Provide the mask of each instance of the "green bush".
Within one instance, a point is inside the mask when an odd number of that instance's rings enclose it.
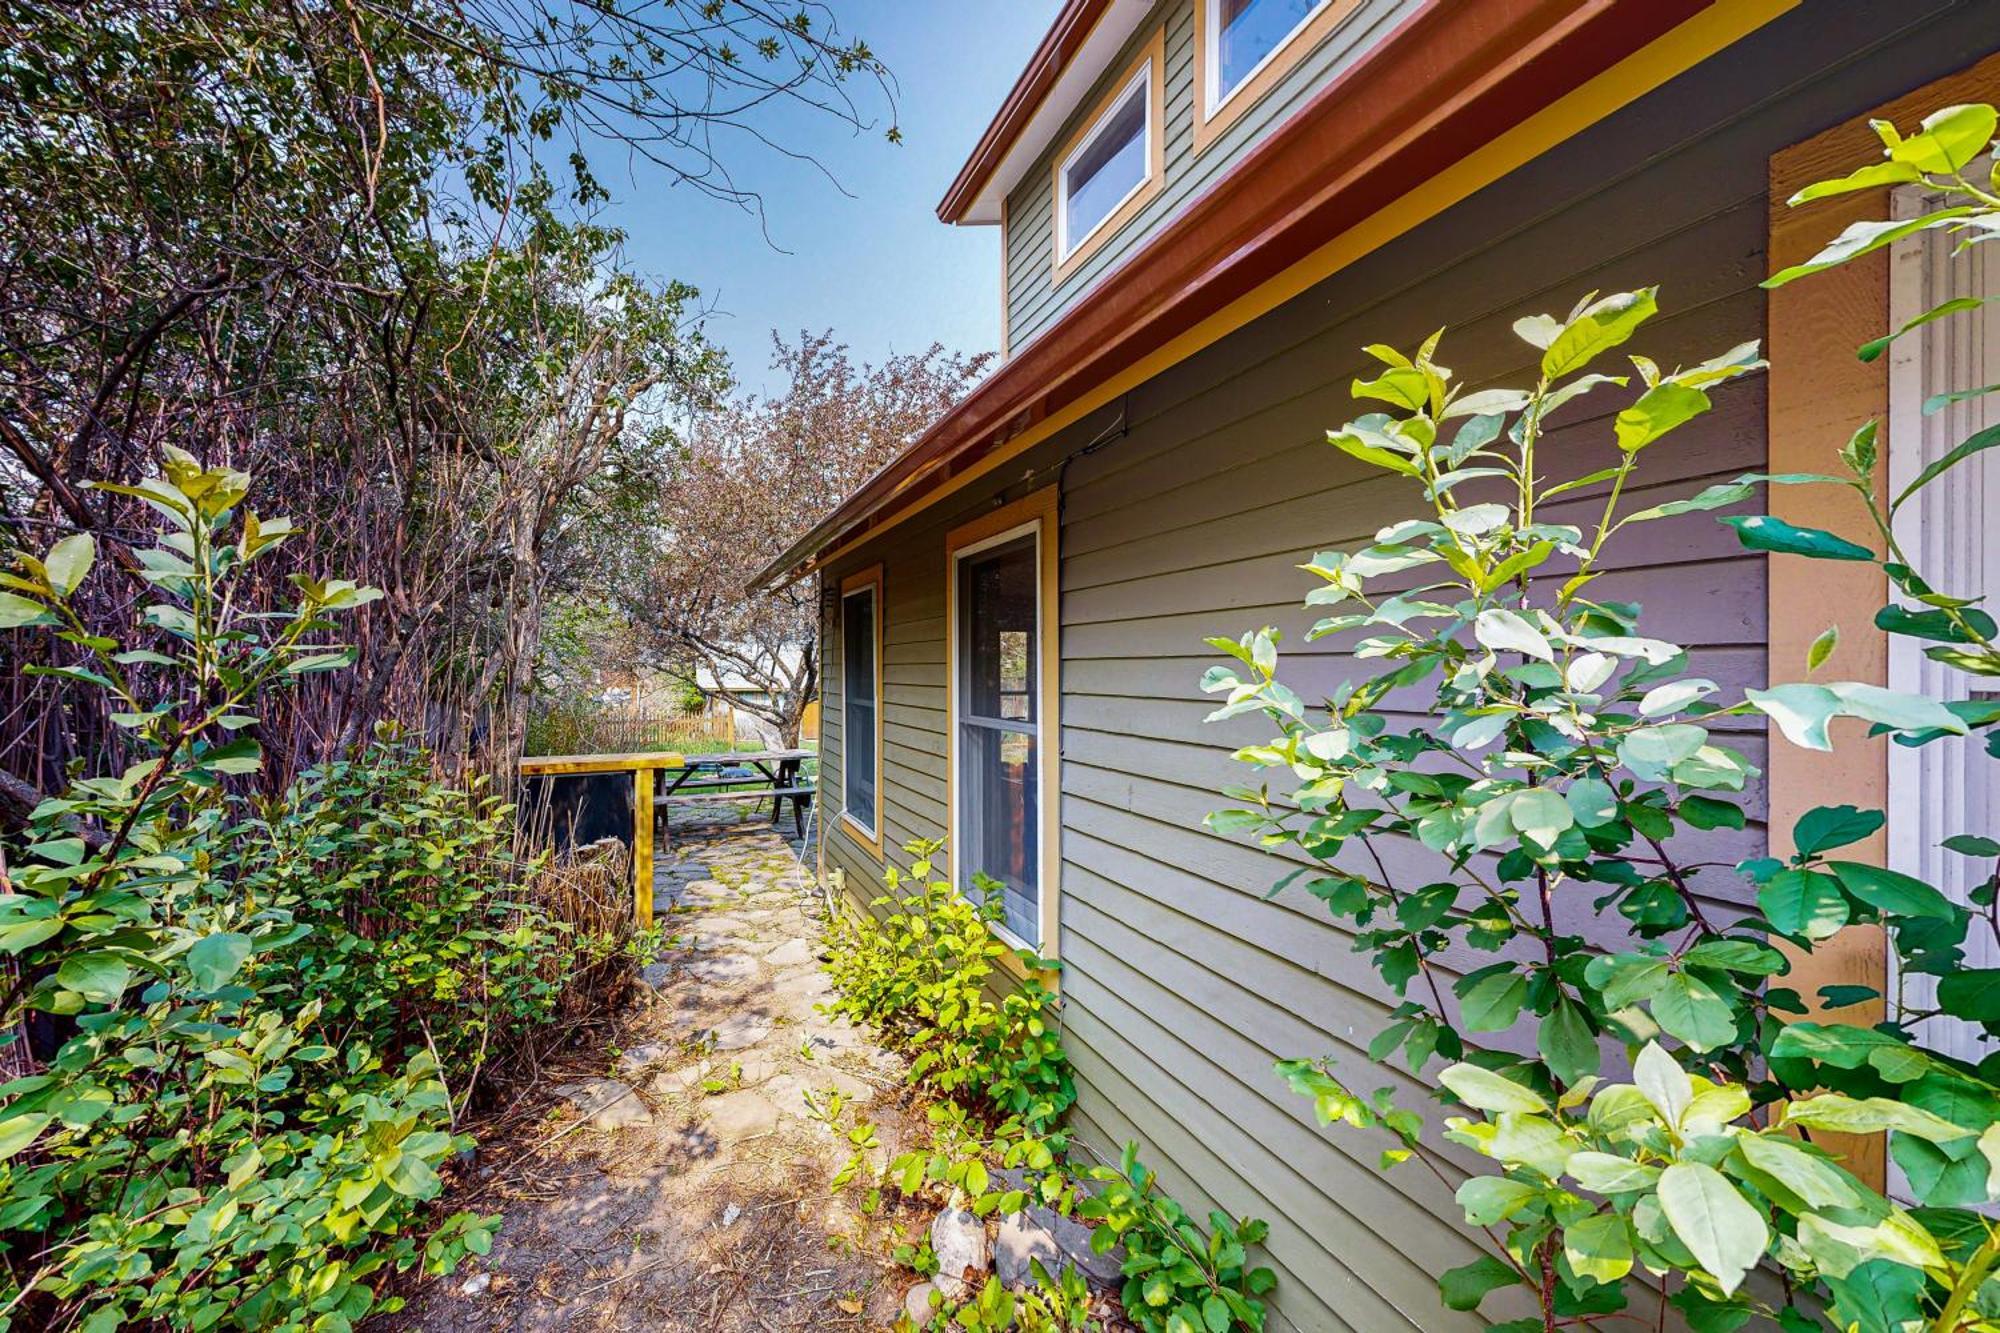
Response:
[[[357,760],[313,772],[262,808],[238,790],[259,768],[257,700],[303,674],[346,666],[351,653],[329,639],[335,617],[375,597],[349,582],[298,580],[299,602],[284,614],[249,610],[233,598],[241,571],[290,532],[241,509],[250,479],[170,451],[162,476],[136,488],[169,523],[159,545],[134,553],[151,595],[148,642],[125,646],[92,633],[70,604],[96,560],[90,537],[72,536],[0,577],[0,628],[46,627],[78,651],[61,673],[116,697],[116,720],[145,759],[120,773],[83,776],[34,811],[24,841],[7,849],[14,893],[0,898],[0,949],[12,963],[0,1015],[11,1043],[29,1014],[61,1044],[33,1073],[0,1086],[0,1327],[344,1330],[378,1306],[374,1287],[386,1273],[420,1264],[436,1273],[489,1246],[498,1218],[426,1215],[442,1188],[438,1168],[471,1141],[454,1132],[453,1088],[463,1103],[486,1056],[552,1014],[580,962],[611,951],[554,925],[514,887],[536,868],[513,863],[508,808],[488,796],[436,784],[421,752],[382,741]]]
[[[1259,774],[1210,825],[1295,854],[1294,881],[1323,903],[1400,998],[1368,1052],[1420,1072],[1441,1058],[1446,1137],[1486,1159],[1455,1193],[1467,1222],[1492,1236],[1496,1251],[1442,1276],[1444,1302],[1470,1312],[1494,1291],[1521,1287],[1541,1313],[1504,1325],[1512,1333],[1621,1320],[1634,1290],[1658,1291],[1694,1329],[1733,1330],[1759,1319],[1787,1330],[1970,1333],[2000,1321],[2000,1056],[2000,970],[1971,965],[2000,935],[1994,829],[1975,825],[1941,841],[1973,871],[1967,902],[1847,851],[1884,827],[1885,815],[1848,806],[1811,809],[1791,828],[1792,855],[1724,864],[1696,859],[1703,832],[1747,827],[1744,793],[1757,772],[1718,723],[1767,719],[1788,744],[1827,752],[1846,718],[1909,748],[1961,736],[1970,753],[2000,757],[2000,703],[1977,690],[1952,701],[1835,679],[1733,691],[1688,672],[1689,652],[1595,583],[1627,527],[1742,504],[1763,484],[1843,488],[1874,521],[1874,545],[1765,514],[1722,517],[1748,551],[1875,564],[1893,598],[1873,622],[1976,684],[2000,679],[2000,636],[1983,598],[1937,593],[1899,543],[1895,510],[1966,459],[2000,445],[2000,430],[1981,430],[1941,454],[1892,498],[1879,488],[1876,423],[1863,422],[1837,454],[1845,475],[1749,475],[1643,508],[1630,503],[1640,465],[1710,407],[1712,388],[1763,368],[1755,343],[1670,372],[1642,355],[1610,363],[1658,311],[1651,288],[1584,298],[1566,316],[1530,315],[1513,326],[1539,363],[1532,387],[1472,391],[1437,361],[1442,331],[1408,353],[1377,344],[1378,375],[1352,385],[1375,409],[1328,435],[1332,446],[1407,483],[1422,508],[1360,549],[1315,554],[1312,639],[1353,632],[1352,656],[1383,667],[1313,708],[1280,680],[1276,630],[1210,641],[1236,661],[1210,670],[1203,688],[1227,696],[1215,719],[1260,712],[1279,734],[1236,753]],[[1907,137],[1878,121],[1884,160],[1802,191],[1793,204],[1899,182],[1927,184],[1950,206],[1912,218],[1854,222],[1818,255],[1766,284],[1794,282],[1929,229],[1963,249],[2000,236],[2000,200],[1988,183],[1999,114],[1989,105],[1939,110]],[[1796,958],[1857,925],[1887,938],[1893,998],[1866,984],[1822,987],[1829,1008],[1884,999],[1888,1018],[1872,1027],[1817,1020],[1785,978]],[[1277,1072],[1331,1121],[1395,1136],[1381,1162],[1445,1173],[1420,1142],[1423,1118],[1385,1093],[1357,1095],[1324,1058],[1282,1061]],[[1592,412],[1616,443],[1615,464],[1581,476],[1550,475],[1578,446],[1548,447],[1549,420],[1582,397],[1633,385],[1631,401]],[[1888,1197],[1844,1168],[1831,1134],[1886,1134],[1901,1198]],[[1905,332],[1979,306],[1960,297],[1859,348],[1870,361]],[[1968,1061],[1936,1038],[1945,1022],[1978,1028],[1990,1052]],[[1584,919],[1616,912],[1625,934],[1608,947],[1581,933]],[[1839,631],[1830,626],[1806,654],[1808,675],[1835,656]],[[1721,908],[1738,874],[1756,886],[1754,909]],[[1552,501],[1594,492],[1571,524]],[[1429,864],[1395,877],[1386,867],[1426,852]],[[1996,392],[1970,385],[1931,406]],[[1935,1002],[1902,988],[1935,978]],[[1500,497],[1469,504],[1468,485]],[[1763,1265],[1783,1281],[1748,1280]]]
[[[1276,1283],[1271,1270],[1248,1266],[1244,1247],[1262,1242],[1267,1224],[1213,1213],[1205,1236],[1137,1161],[1138,1144],[1127,1144],[1120,1167],[1073,1168],[1070,1139],[1057,1123],[1076,1099],[1073,1079],[1060,1037],[1056,997],[1040,977],[1056,964],[1019,953],[1026,975],[996,980],[995,968],[1011,950],[994,932],[1000,897],[991,878],[974,875],[979,901],[968,900],[936,873],[936,840],[905,847],[914,860],[907,873],[891,866],[868,912],[839,911],[828,931],[828,973],[840,991],[833,1010],[874,1026],[888,1043],[913,1055],[909,1080],[938,1096],[925,1109],[931,1142],[890,1162],[886,1178],[908,1196],[931,1188],[959,1198],[978,1216],[1016,1213],[1033,1202],[1095,1221],[1092,1242],[1100,1254],[1124,1245],[1122,1304],[1146,1333],[1194,1333],[1263,1328],[1263,1295]],[[1088,1292],[1074,1269],[1053,1277],[1036,1265],[1037,1288],[1015,1296],[992,1281],[955,1311],[938,1306],[930,1326],[986,1333],[1013,1329],[1037,1333],[1087,1327]]]
[[[318,1030],[330,1044],[363,1043],[400,1057],[428,1049],[450,1072],[479,1070],[489,1053],[556,1017],[568,975],[578,963],[569,928],[526,899],[516,886],[538,868],[515,860],[512,807],[482,793],[483,778],[469,790],[442,785],[423,751],[391,741],[376,741],[358,760],[337,762],[306,774],[256,822],[242,871],[246,889],[316,923],[313,932],[254,968],[249,983],[271,998],[289,992],[321,1001]]]
[[[830,975],[840,992],[834,1010],[878,1027],[893,1043],[913,1053],[913,1077],[945,1095],[989,1103],[1036,1134],[1050,1128],[1075,1100],[1074,1086],[1053,1020],[1053,996],[1039,974],[1055,965],[1024,955],[1028,973],[993,999],[993,974],[1001,958],[1014,952],[993,933],[999,915],[997,883],[975,875],[982,900],[971,902],[936,873],[933,859],[942,844],[928,841],[905,848],[916,859],[907,874],[892,866],[886,873],[887,892],[872,899],[869,912],[840,914],[830,928]]]

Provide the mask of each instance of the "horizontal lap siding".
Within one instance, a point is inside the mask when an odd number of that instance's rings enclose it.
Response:
[[[1271,1069],[1278,1059],[1332,1054],[1358,1087],[1395,1086],[1402,1104],[1424,1106],[1430,1080],[1369,1064],[1365,1050],[1396,998],[1311,897],[1295,890],[1266,902],[1267,888],[1296,863],[1208,833],[1199,824],[1223,785],[1249,777],[1227,752],[1272,734],[1260,718],[1205,726],[1203,637],[1276,624],[1286,631],[1283,674],[1310,697],[1375,669],[1347,655],[1352,634],[1306,645],[1303,595],[1317,581],[1295,567],[1317,550],[1353,546],[1414,509],[1409,488],[1328,448],[1325,430],[1361,413],[1346,385],[1373,364],[1357,349],[1376,340],[1407,346],[1448,323],[1440,358],[1473,384],[1531,382],[1534,353],[1510,333],[1521,314],[1564,311],[1584,292],[1660,283],[1662,312],[1633,347],[1671,366],[1762,336],[1767,155],[1839,116],[1783,100],[1749,105],[1815,44],[1790,22],[1624,114],[1127,396],[1125,436],[1066,469],[1063,512],[1064,874],[1061,926],[1066,1035],[1076,1055],[1084,1120],[1111,1141],[1135,1135],[1188,1203],[1268,1216],[1281,1316],[1300,1329],[1468,1329],[1529,1311],[1493,1299],[1481,1317],[1441,1307],[1434,1274],[1476,1254],[1450,1191],[1469,1164],[1463,1150],[1428,1138],[1423,1152],[1445,1179],[1410,1161],[1384,1177],[1375,1164],[1386,1136],[1320,1129]],[[1691,667],[1732,691],[1765,682],[1765,561],[1744,554],[1711,514],[1628,528],[1611,549],[1595,595],[1643,603],[1649,627],[1690,647]],[[1766,395],[1761,378],[1719,389],[1714,413],[1651,449],[1628,510],[1764,468]],[[1628,398],[1614,391],[1570,405],[1543,449],[1544,471],[1557,478],[1591,472],[1615,458],[1609,418]],[[1727,862],[1764,853],[1765,788],[1757,778],[1742,795],[1750,826],[1675,847]],[[1562,924],[1610,946],[1623,922],[1596,917],[1587,885],[1563,903]],[[1698,874],[1696,889],[1723,913],[1748,901],[1746,884],[1725,869]],[[1760,726],[1730,718],[1715,729],[1761,769],[1767,746]],[[1392,876],[1422,884],[1436,861],[1415,846],[1384,849]],[[1548,520],[1589,524],[1603,501],[1601,488],[1551,505]],[[1423,690],[1390,699],[1399,725],[1417,726]],[[1439,960],[1446,977],[1491,959],[1456,948]],[[1859,27],[1851,10],[1833,23],[1849,40]]]
[[[1424,1106],[1429,1080],[1367,1063],[1365,1048],[1396,999],[1307,894],[1263,895],[1293,863],[1201,828],[1222,786],[1246,777],[1228,751],[1270,734],[1255,718],[1205,726],[1203,637],[1275,624],[1287,630],[1284,673],[1313,696],[1368,670],[1344,651],[1352,635],[1306,645],[1301,599],[1314,581],[1295,566],[1316,550],[1352,546],[1411,510],[1412,493],[1327,447],[1324,431],[1359,413],[1345,386],[1370,365],[1358,348],[1380,340],[1406,347],[1448,323],[1441,359],[1476,386],[1528,378],[1533,356],[1509,332],[1520,314],[1564,311],[1584,292],[1660,283],[1662,312],[1633,347],[1667,364],[1696,360],[1762,334],[1766,163],[1771,152],[1971,60],[1994,41],[1971,8],[1933,0],[1876,50],[1867,6],[1829,1],[1787,19],[1208,349],[833,564],[830,580],[879,561],[885,566],[883,807],[890,845],[945,833],[945,531],[991,505],[1061,478],[1063,1026],[1081,1091],[1071,1128],[1086,1146],[1109,1157],[1134,1138],[1168,1190],[1201,1217],[1211,1206],[1272,1221],[1268,1260],[1281,1275],[1273,1328],[1459,1330],[1530,1312],[1495,1296],[1481,1316],[1442,1309],[1433,1276],[1477,1252],[1450,1197],[1468,1158],[1430,1134],[1418,1160],[1379,1174],[1380,1136],[1322,1129],[1271,1071],[1277,1059],[1332,1054],[1363,1089],[1391,1085],[1404,1105]],[[1691,668],[1734,692],[1765,680],[1765,569],[1706,514],[1631,528],[1611,550],[1597,592],[1643,603],[1651,629],[1689,645]],[[1651,503],[1765,466],[1765,386],[1756,379],[1719,390],[1714,412],[1649,450],[1634,504]],[[1606,464],[1614,391],[1572,403],[1543,447],[1545,471],[1567,477]],[[1046,278],[1046,187],[1039,202],[1014,199],[1012,301]],[[1708,836],[1703,854],[1728,862],[1765,850],[1760,778],[1743,795],[1751,826]],[[1169,118],[1191,114],[1185,34],[1169,27]],[[838,782],[838,634],[828,632],[826,772]],[[1620,921],[1596,919],[1585,888],[1565,899],[1563,924],[1610,944]],[[871,886],[881,871],[872,858],[833,832],[827,861]],[[1696,888],[1723,913],[1747,900],[1737,876],[1711,869]],[[1715,729],[1761,769],[1768,747],[1758,726],[1730,718]],[[1384,848],[1393,878],[1428,873],[1422,848]],[[1386,702],[1399,725],[1418,725],[1424,690],[1403,690]],[[1551,507],[1550,517],[1581,523],[1596,513],[1589,492]],[[1447,975],[1487,960],[1456,948],[1439,960]],[[1169,126],[1169,153],[1186,150],[1182,128]]]

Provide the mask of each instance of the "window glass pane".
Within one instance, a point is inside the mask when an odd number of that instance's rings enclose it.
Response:
[[[984,875],[999,883],[1003,923],[1017,938],[1039,947],[1038,820],[1038,603],[1040,594],[1035,537],[1030,534],[963,560],[958,567],[957,667],[959,847],[954,850],[962,888],[973,897],[979,892],[973,876]]]
[[[1216,44],[1216,97],[1218,102],[1226,97],[1323,4],[1326,0],[1212,0],[1217,6],[1218,32]]]
[[[843,598],[843,732],[843,805],[846,813],[865,828],[876,828],[876,734],[874,593],[870,590]]]
[[[959,706],[962,715],[1030,723],[1035,721],[1037,584],[1034,539],[1030,536],[962,562],[960,570],[964,631],[962,638],[963,690]]]
[[[1147,83],[1141,78],[1065,170],[1064,251],[1073,250],[1147,175],[1146,129]]]
[[[960,880],[969,897],[979,895],[972,876],[985,875],[999,882],[1004,924],[1017,938],[1039,947],[1039,941],[1036,736],[973,722],[960,723],[961,770],[963,786],[959,862],[965,873]]]

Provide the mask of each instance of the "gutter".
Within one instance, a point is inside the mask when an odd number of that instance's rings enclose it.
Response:
[[[1316,94],[1124,262],[1074,301],[1067,311],[755,577],[748,589],[762,591],[813,573],[826,557],[888,523],[892,506],[903,511],[1123,371],[1159,354],[1232,304],[1367,220],[1393,217],[1394,234],[1403,234],[1453,201],[1423,212],[1404,199],[1478,150],[1703,11],[1718,9],[1721,38],[1654,82],[1628,90],[1632,98],[1735,38],[1734,8],[1745,31],[1791,5],[1783,0],[1434,0]]]

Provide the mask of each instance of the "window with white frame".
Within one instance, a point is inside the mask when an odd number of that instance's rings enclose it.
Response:
[[[1260,72],[1332,0],[1196,0],[1206,6],[1207,31],[1211,34],[1204,77],[1206,110],[1210,116]]]
[[[841,600],[842,640],[842,812],[845,819],[872,838],[877,832],[879,757],[877,749],[878,669],[878,615],[879,581],[868,581],[844,593]]]
[[[954,789],[956,839],[953,854],[960,890],[977,897],[976,875],[997,882],[1005,931],[1027,946],[1041,947],[1041,747],[1044,743],[1040,677],[1042,640],[1039,525],[1031,524],[955,552],[953,724],[956,731]]]
[[[1058,262],[1069,258],[1145,186],[1152,172],[1153,140],[1159,129],[1152,122],[1154,62],[1142,59],[1139,68],[1091,128],[1065,158],[1058,173],[1057,210]]]

